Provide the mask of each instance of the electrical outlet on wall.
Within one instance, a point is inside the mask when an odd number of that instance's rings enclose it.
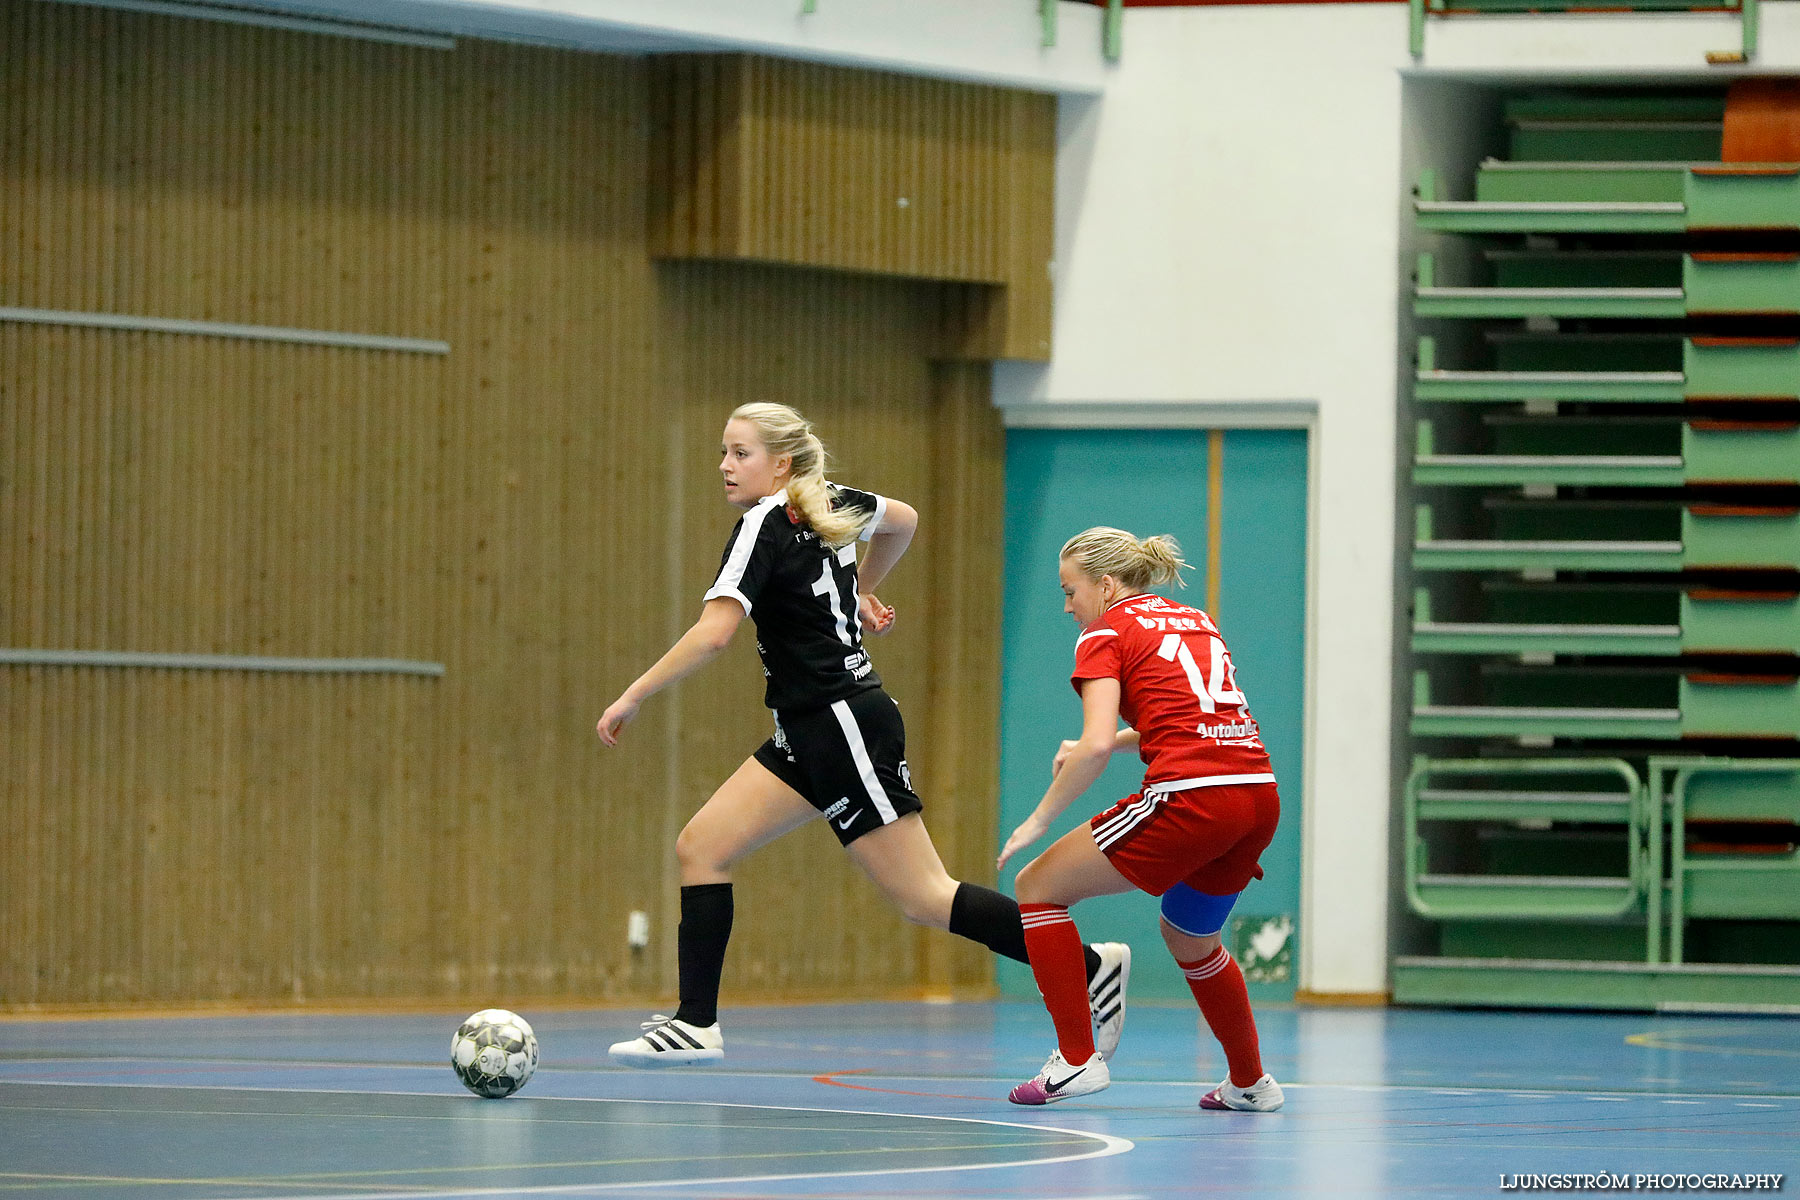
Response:
[[[634,910],[628,914],[627,933],[628,945],[633,949],[644,949],[649,943],[649,920],[646,911]]]

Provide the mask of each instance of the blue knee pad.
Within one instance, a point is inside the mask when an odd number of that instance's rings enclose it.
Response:
[[[1180,932],[1196,938],[1217,935],[1222,929],[1241,892],[1218,896],[1201,893],[1183,883],[1176,883],[1161,898],[1161,916],[1168,924]]]

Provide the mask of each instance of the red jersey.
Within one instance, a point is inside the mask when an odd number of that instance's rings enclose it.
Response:
[[[1112,677],[1121,683],[1120,716],[1140,734],[1140,757],[1146,765],[1145,785],[1204,780],[1209,783],[1273,782],[1272,766],[1243,693],[1237,689],[1230,657],[1217,627],[1205,612],[1146,592],[1114,602],[1078,637],[1072,682],[1079,693],[1083,680]]]

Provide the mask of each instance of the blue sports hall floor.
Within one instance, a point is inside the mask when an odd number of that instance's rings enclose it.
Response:
[[[1108,1091],[1038,1110],[1005,1103],[1007,1087],[1035,1072],[1050,1046],[1048,1020],[1034,1004],[737,1007],[725,1013],[726,1059],[719,1067],[647,1072],[613,1067],[605,1045],[635,1032],[639,1011],[525,1011],[540,1036],[543,1066],[519,1095],[486,1102],[463,1091],[446,1064],[450,1034],[463,1013],[0,1021],[0,1195],[61,1198],[582,1196],[639,1197],[1067,1197],[1480,1196],[1512,1190],[1520,1174],[1794,1174],[1800,1166],[1800,1022],[1795,1019],[1271,1007],[1259,1013],[1266,1062],[1288,1090],[1286,1109],[1272,1115],[1198,1110],[1199,1085],[1223,1074],[1218,1051],[1190,1007],[1134,1005]]]

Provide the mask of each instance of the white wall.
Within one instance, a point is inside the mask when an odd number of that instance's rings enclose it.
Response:
[[[1400,199],[1401,68],[1407,65],[1405,10],[1396,5],[1295,8],[1145,9],[1128,13],[1124,58],[1100,102],[1064,101],[1058,208],[1057,306],[1052,364],[1046,369],[1007,365],[996,371],[996,399],[1008,407],[1059,403],[1173,401],[1251,407],[1300,400],[1316,402],[1310,708],[1303,809],[1302,986],[1317,991],[1383,991],[1386,986],[1389,712]]]
[[[1404,290],[1410,271],[1409,198],[1412,169],[1437,146],[1457,158],[1454,113],[1415,112],[1410,147],[1404,144],[1403,76],[1497,83],[1530,79],[1728,79],[1704,53],[1738,47],[1738,22],[1721,16],[1434,19],[1422,64],[1409,59],[1404,5],[1132,9],[1126,19],[1123,56],[1099,101],[1064,98],[1058,183],[1057,310],[1051,365],[999,364],[995,397],[1014,421],[1046,421],[1057,405],[1129,405],[1139,418],[1150,401],[1193,404],[1224,420],[1253,420],[1301,400],[1316,403],[1310,705],[1305,802],[1301,986],[1324,993],[1385,991],[1388,955],[1392,631],[1395,613],[1396,448]],[[1759,72],[1800,72],[1800,4],[1765,5]],[[1456,93],[1413,88],[1425,106]]]

